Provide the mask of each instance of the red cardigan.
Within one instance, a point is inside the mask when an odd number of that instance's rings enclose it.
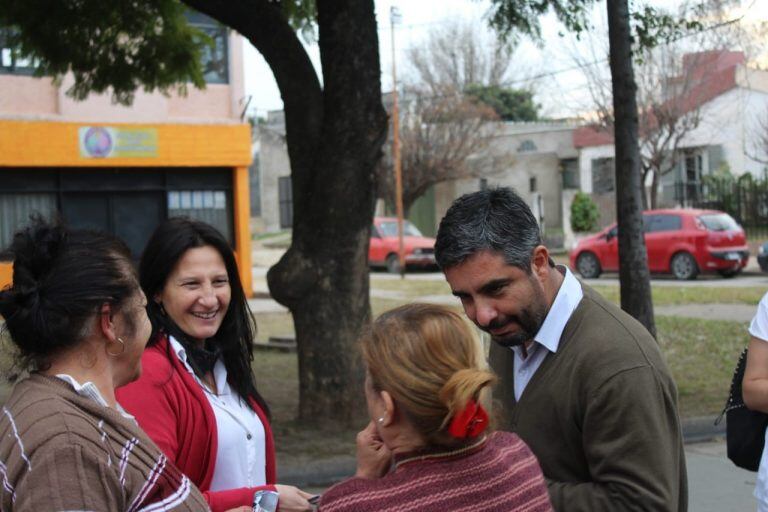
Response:
[[[265,430],[266,486],[250,488],[241,488],[215,492],[209,490],[214,470],[217,450],[217,430],[214,412],[201,387],[171,349],[169,358],[169,346],[166,338],[161,338],[155,345],[146,349],[142,357],[142,375],[138,380],[116,390],[116,395],[119,402],[130,414],[134,415],[139,425],[158,446],[200,489],[213,512],[225,511],[236,507],[251,506],[254,492],[261,489],[273,490],[276,479],[274,442],[271,428],[265,414],[253,398],[249,396],[249,401],[262,423]]]

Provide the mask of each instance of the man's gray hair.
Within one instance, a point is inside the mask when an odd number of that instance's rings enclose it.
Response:
[[[502,254],[507,264],[517,267],[530,274],[533,249],[542,243],[539,226],[530,209],[523,199],[510,188],[493,188],[463,195],[453,203],[440,223],[436,239],[435,252],[437,264],[444,270],[459,264],[478,252],[489,250]]]

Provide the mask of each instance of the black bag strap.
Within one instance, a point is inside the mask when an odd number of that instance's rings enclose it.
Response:
[[[741,353],[733,374],[728,397],[722,411],[713,424],[718,425],[729,411],[740,408],[746,407],[743,401],[742,390],[742,383],[746,367],[747,355],[748,348],[745,347]]]

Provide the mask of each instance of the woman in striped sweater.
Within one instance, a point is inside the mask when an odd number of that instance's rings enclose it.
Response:
[[[545,484],[537,461],[528,448],[515,434],[488,431],[489,418],[480,402],[482,391],[493,382],[494,376],[484,368],[479,342],[469,326],[456,312],[440,306],[413,303],[382,314],[362,340],[363,355],[367,368],[365,392],[371,422],[357,437],[358,469],[354,477],[331,488],[321,499],[321,512],[386,511],[418,510],[423,512],[452,511],[552,511]]]
[[[0,310],[19,356],[18,361],[31,375],[17,382],[0,415],[0,511],[63,510],[132,511],[203,511],[209,509],[198,491],[115,401],[115,388],[136,379],[141,372],[141,356],[151,331],[145,308],[147,302],[139,286],[126,245],[107,235],[83,231],[71,231],[39,220],[15,235],[10,251],[14,259],[12,287],[0,291]]]

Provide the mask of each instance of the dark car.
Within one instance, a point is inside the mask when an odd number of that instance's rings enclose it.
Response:
[[[689,209],[666,209],[643,211],[644,228],[649,270],[655,273],[671,273],[678,279],[695,279],[700,272],[716,272],[725,277],[731,277],[739,273],[748,262],[749,254],[745,232],[731,216],[722,211]],[[596,278],[604,271],[617,271],[619,266],[617,227],[615,223],[598,234],[580,241],[570,253],[570,265],[586,278]]]
[[[768,272],[768,241],[759,246],[758,251],[757,260],[760,267],[763,272]]]

